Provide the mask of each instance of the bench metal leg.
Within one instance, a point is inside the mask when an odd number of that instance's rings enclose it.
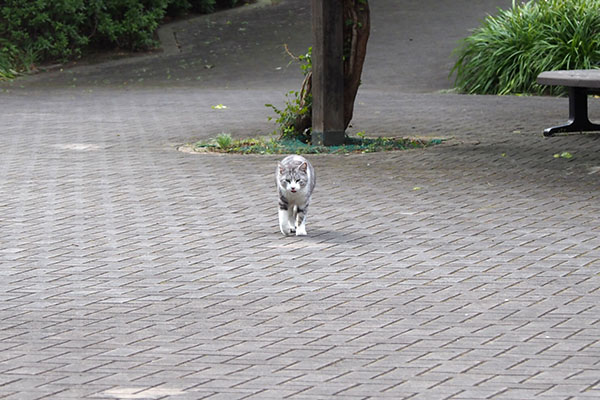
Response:
[[[569,87],[569,119],[567,124],[550,128],[544,129],[544,136],[548,137],[558,133],[593,131],[600,131],[600,125],[590,122],[588,115],[588,91],[586,88],[576,87]]]

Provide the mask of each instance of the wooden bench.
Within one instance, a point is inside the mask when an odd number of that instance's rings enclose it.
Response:
[[[588,115],[588,94],[600,94],[600,69],[597,70],[562,70],[542,72],[537,78],[537,83],[542,85],[559,86],[564,86],[568,88],[569,104],[569,119],[566,124],[545,129],[544,136],[552,136],[557,133],[592,131],[600,131],[600,125],[590,122]]]

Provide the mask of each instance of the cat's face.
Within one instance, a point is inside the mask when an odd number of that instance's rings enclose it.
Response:
[[[294,168],[286,167],[282,165],[279,166],[279,184],[283,189],[292,193],[296,193],[302,190],[307,185],[308,181],[308,177],[306,171],[306,163],[298,167]]]

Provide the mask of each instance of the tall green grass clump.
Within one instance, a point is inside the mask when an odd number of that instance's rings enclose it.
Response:
[[[454,51],[458,58],[451,73],[456,73],[455,87],[460,91],[472,94],[543,94],[562,94],[563,89],[559,87],[548,88],[536,84],[537,75],[543,71],[565,69],[592,69],[600,67],[600,0],[534,0],[524,3],[514,1],[510,10],[499,10],[498,15],[487,17],[479,28],[473,31],[472,35],[463,40],[462,45]]]

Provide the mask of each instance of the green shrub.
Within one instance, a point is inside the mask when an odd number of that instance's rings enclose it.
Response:
[[[159,23],[164,16],[168,0],[107,0],[101,1],[69,0],[48,1],[6,0],[0,8],[0,37],[22,53],[30,53],[37,60],[66,60],[79,57],[87,47],[119,47],[133,50],[146,49],[156,45],[153,35]]]
[[[95,48],[120,48],[130,50],[144,50],[157,46],[154,34],[160,23],[168,12],[175,15],[191,11],[204,13],[235,5],[238,0],[49,0],[5,0],[0,3],[0,79],[9,79],[19,72],[28,70],[33,64],[44,61],[64,61],[79,58],[85,51]]]
[[[488,16],[481,26],[474,31],[455,52],[459,57],[452,71],[456,73],[455,86],[462,92],[478,94],[558,93],[564,89],[543,87],[535,83],[537,75],[543,71],[563,69],[588,69],[600,67],[600,0],[538,0],[522,4],[513,0],[512,8],[508,10],[500,10],[498,16]]]
[[[88,43],[88,39],[80,30],[86,19],[83,0],[62,0],[54,2],[21,0],[6,0],[0,7],[0,36],[14,48],[23,53],[27,52],[34,55],[35,59],[65,58],[72,57],[79,54],[79,49]]]
[[[14,79],[19,73],[16,66],[19,65],[30,65],[15,46],[4,39],[0,38],[0,81],[4,81]]]
[[[234,7],[242,2],[238,0],[169,0],[169,5],[167,9],[167,15],[177,15],[189,12],[199,13],[203,14],[207,13],[211,13],[217,10]]]
[[[195,12],[204,13],[209,13],[214,11],[216,3],[216,0],[190,0],[189,2],[191,7],[191,11]]]
[[[142,50],[154,47],[157,43],[153,36],[166,12],[168,0],[105,0],[91,3],[88,9],[88,24],[83,28],[91,39],[91,46],[96,47],[116,47],[134,50]]]

